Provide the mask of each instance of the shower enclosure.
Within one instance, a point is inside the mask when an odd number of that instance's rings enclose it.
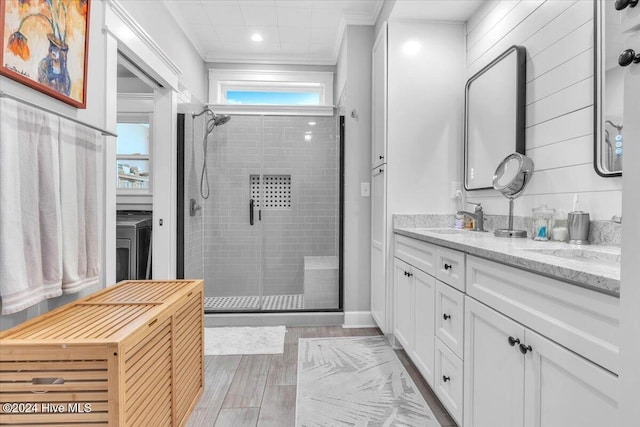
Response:
[[[225,125],[216,127],[205,139],[207,117],[194,117],[191,112],[179,115],[179,146],[183,147],[181,175],[179,197],[183,207],[182,242],[179,229],[178,274],[185,278],[203,278],[205,282],[205,310],[210,312],[259,311],[328,311],[341,309],[340,262],[340,148],[337,117],[307,116],[268,116],[234,115]],[[204,199],[200,186],[205,153],[210,196]]]

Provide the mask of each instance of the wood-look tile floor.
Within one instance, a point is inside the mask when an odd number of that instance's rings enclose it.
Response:
[[[380,329],[374,328],[344,329],[339,326],[334,327],[288,327],[285,338],[284,353],[275,355],[205,356],[205,385],[203,393],[187,424],[190,427],[242,427],[246,426],[275,427],[287,427],[295,425],[298,338],[381,335]],[[446,411],[403,350],[397,350],[397,354],[442,427],[456,427],[455,423]]]

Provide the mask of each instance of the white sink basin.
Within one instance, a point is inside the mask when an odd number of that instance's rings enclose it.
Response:
[[[529,249],[524,249],[525,251],[569,259],[585,261],[596,261],[610,263],[620,263],[620,252],[601,250],[590,248],[563,248],[561,249],[531,248]]]

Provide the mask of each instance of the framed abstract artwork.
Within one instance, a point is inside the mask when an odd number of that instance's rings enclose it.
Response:
[[[0,49],[0,74],[47,94],[77,108],[86,108],[86,84],[89,32],[90,0],[0,0],[0,33],[2,37],[2,45]]]

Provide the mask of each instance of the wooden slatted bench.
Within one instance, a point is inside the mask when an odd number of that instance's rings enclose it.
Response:
[[[172,281],[127,281],[78,300],[0,333],[0,425],[51,425],[55,423],[66,426],[183,426],[202,393],[204,364],[203,345],[203,282],[199,280],[176,280]]]

